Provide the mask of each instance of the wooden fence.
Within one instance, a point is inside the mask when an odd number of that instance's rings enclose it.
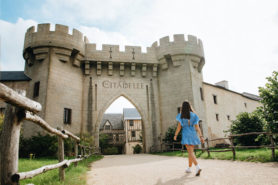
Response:
[[[205,141],[207,145],[207,147],[205,148],[201,148],[203,152],[206,151],[207,151],[209,157],[211,152],[232,152],[233,154],[233,160],[235,160],[236,156],[236,148],[268,148],[272,150],[271,156],[273,160],[276,158],[275,153],[275,149],[278,149],[278,146],[276,146],[273,137],[273,135],[278,135],[278,133],[258,132],[252,132],[248,133],[238,134],[229,135],[228,137],[220,138],[208,139],[208,137]],[[252,146],[235,146],[233,141],[235,137],[245,136],[250,135],[259,135],[261,134],[268,135],[270,139],[271,144],[270,145]],[[224,146],[223,149],[224,150],[215,150],[210,149],[210,143],[208,142],[216,141],[218,140],[229,140],[230,142],[230,146],[225,148]],[[186,151],[186,148],[179,142],[173,142],[171,143],[164,143],[166,150],[164,151],[181,151],[182,153]],[[194,151],[196,155],[196,150],[194,150]]]
[[[76,136],[70,132],[61,128],[53,128],[45,121],[36,114],[42,110],[40,103],[34,101],[27,98],[23,95],[14,91],[8,87],[1,83],[0,84],[0,99],[4,100],[7,104],[1,137],[0,168],[0,174],[1,184],[6,185],[15,184],[19,184],[19,180],[30,178],[43,173],[50,170],[54,169],[59,168],[59,178],[62,182],[65,178],[65,170],[72,162],[76,166],[78,161],[80,161],[92,154],[92,147],[86,146],[80,144],[80,138]],[[18,172],[19,141],[21,125],[24,120],[30,121],[38,125],[42,128],[50,133],[58,136],[58,157],[59,163],[45,166],[28,172]],[[74,148],[75,159],[67,160],[64,159],[64,140],[70,137],[75,141]],[[80,155],[78,155],[80,150]]]
[[[238,134],[229,135],[228,137],[222,138],[208,139],[208,138],[205,140],[207,144],[206,150],[208,154],[208,156],[210,156],[210,152],[227,152],[231,151],[233,154],[233,160],[235,160],[236,156],[236,148],[270,148],[272,151],[271,155],[273,160],[276,158],[275,153],[275,149],[278,149],[278,148],[275,144],[273,137],[273,135],[278,135],[278,133],[259,132],[258,132],[252,132],[248,133]],[[271,144],[270,145],[252,146],[235,146],[233,141],[235,137],[245,136],[250,135],[261,135],[261,134],[269,136]],[[230,142],[230,146],[227,148],[223,148],[223,150],[211,150],[209,144],[209,142],[213,141],[217,141],[218,140],[229,140]]]

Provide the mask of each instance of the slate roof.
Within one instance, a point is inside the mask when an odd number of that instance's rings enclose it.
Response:
[[[32,79],[30,78],[24,74],[24,71],[0,71],[0,81],[29,81]]]
[[[231,90],[230,90],[218,85],[214,85],[206,82],[202,82],[205,84],[218,88],[234,93],[235,93],[237,94],[253,100],[257,101],[261,100],[261,96],[260,98],[258,95],[256,95],[249,93],[245,92],[241,93]]]
[[[140,114],[139,113],[136,109],[137,108],[124,108],[123,110],[123,114],[124,120],[140,120],[141,118]]]
[[[103,129],[104,125],[107,121],[108,119],[109,121],[110,122],[112,126],[112,130],[123,130],[124,128],[123,122],[122,119],[122,114],[104,114],[100,127],[101,131]]]

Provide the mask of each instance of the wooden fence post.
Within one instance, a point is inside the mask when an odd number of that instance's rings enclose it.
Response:
[[[273,138],[273,136],[274,135],[270,134],[271,145],[272,149],[271,147],[272,153],[272,158],[274,161],[276,156],[275,155],[275,146]]]
[[[78,158],[78,143],[79,142],[75,141],[74,148],[74,152],[75,158]],[[77,166],[77,162],[75,162],[74,164],[75,168]]]
[[[58,136],[58,158],[59,162],[65,161],[64,160],[64,142],[62,137]],[[65,170],[64,166],[60,166],[62,167],[59,167],[59,177],[60,181],[64,181],[65,177]],[[57,128],[58,130],[62,130],[63,129]]]
[[[80,145],[81,157],[83,157],[84,156],[83,149],[82,145],[81,147]]]
[[[18,169],[19,146],[20,132],[22,120],[25,116],[25,112],[24,109],[18,108],[9,104],[7,104],[3,126],[2,135],[1,133],[0,150],[0,176],[1,182],[0,184],[7,185],[18,184],[16,183],[20,180],[18,176],[13,176],[13,180],[11,177],[13,174],[17,173]]]
[[[207,149],[208,157],[210,157],[209,144],[209,139],[207,137],[206,141],[207,145]]]
[[[233,142],[233,137],[231,136],[229,136],[229,140],[230,140],[233,154],[233,160],[235,160],[236,156],[235,148]]]

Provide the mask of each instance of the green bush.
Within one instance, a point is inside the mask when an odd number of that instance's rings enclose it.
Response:
[[[142,149],[141,145],[137,144],[137,145],[133,147],[133,152],[134,154],[138,154],[141,153]]]
[[[108,147],[103,149],[103,154],[108,155],[112,155],[119,154],[119,151],[117,147],[113,146],[112,147]]]
[[[260,114],[258,111],[255,111],[251,113],[244,112],[237,115],[236,119],[232,123],[229,131],[233,134],[239,134],[253,132],[263,132],[264,124]],[[234,137],[234,144],[238,145],[247,146],[255,146],[264,144],[265,143],[267,139],[262,135],[263,136],[253,135],[246,135],[248,136],[244,136]]]
[[[174,126],[169,127],[165,135],[165,137],[164,141],[170,143],[174,142],[181,141],[181,130],[179,133],[177,137],[177,141],[175,141],[173,140],[177,126],[178,125],[174,125]]]
[[[28,158],[31,153],[35,155],[35,157],[55,157],[57,156],[58,148],[58,141],[57,136],[52,136],[48,134],[42,136],[39,132],[39,134],[30,138],[23,138],[22,135],[20,139],[19,150],[19,156],[24,158]],[[73,148],[73,143],[70,139],[66,139],[65,141],[64,139],[64,146],[65,156],[72,156],[74,155]]]

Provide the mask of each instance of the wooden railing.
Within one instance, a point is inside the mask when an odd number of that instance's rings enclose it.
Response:
[[[40,103],[34,101],[27,98],[23,95],[14,91],[8,87],[1,83],[0,84],[0,99],[4,100],[7,104],[1,137],[0,144],[1,148],[0,157],[0,174],[1,184],[6,185],[14,184],[18,184],[20,180],[31,178],[35,176],[50,170],[54,169],[59,168],[59,178],[62,182],[65,178],[65,168],[69,166],[72,162],[76,166],[78,161],[80,161],[92,154],[92,147],[80,145],[80,138],[76,136],[70,132],[61,128],[53,128],[45,121],[36,114],[42,110]],[[24,120],[30,121],[38,125],[42,128],[50,133],[58,136],[58,157],[59,163],[45,166],[28,172],[18,172],[19,141],[21,125]],[[64,159],[64,140],[70,137],[75,141],[74,148],[75,159],[67,160]],[[79,155],[79,149],[81,155]]]
[[[205,140],[207,144],[206,150],[208,154],[208,156],[210,156],[210,152],[227,152],[232,151],[233,155],[233,160],[235,160],[236,156],[236,148],[270,148],[272,151],[271,156],[273,160],[276,158],[275,153],[275,149],[278,149],[278,148],[275,144],[273,137],[273,135],[278,135],[278,133],[260,132],[249,132],[251,133],[234,134],[230,135],[227,137],[222,138],[208,139],[208,138]],[[269,136],[271,144],[270,145],[252,146],[235,146],[233,141],[235,137],[245,136],[250,135],[261,135],[261,134]],[[230,142],[230,146],[227,148],[223,148],[223,150],[211,150],[210,147],[209,142],[213,141],[217,141],[218,140],[229,140]]]

